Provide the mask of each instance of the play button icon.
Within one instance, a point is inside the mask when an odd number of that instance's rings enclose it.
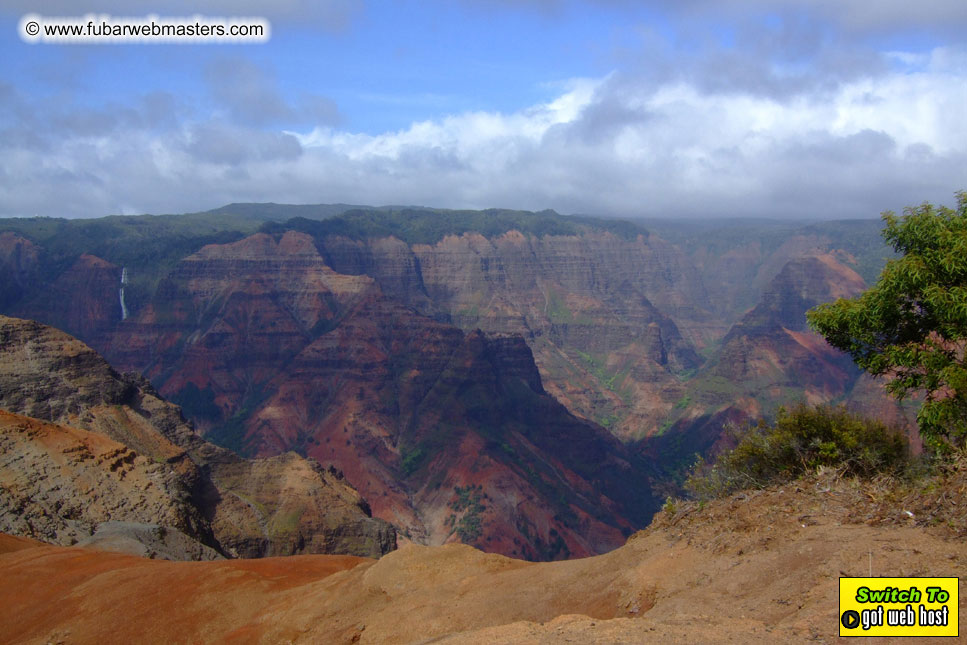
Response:
[[[860,622],[860,614],[854,610],[847,610],[842,614],[841,623],[845,629],[854,629],[858,627]]]

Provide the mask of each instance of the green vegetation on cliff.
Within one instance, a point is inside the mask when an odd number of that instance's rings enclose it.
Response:
[[[113,216],[95,219],[17,218],[0,220],[0,232],[11,231],[42,247],[38,279],[42,282],[51,281],[68,269],[83,254],[93,255],[119,266],[129,268],[126,301],[132,311],[136,310],[153,295],[158,283],[181,259],[206,245],[230,243],[256,231],[261,221],[221,214],[200,213],[187,215],[139,216]]]
[[[625,220],[607,220],[584,216],[563,216],[551,210],[535,212],[499,209],[477,210],[454,210],[419,208],[397,209],[355,209],[322,221],[298,217],[289,220],[283,224],[266,223],[262,231],[274,233],[290,230],[302,231],[319,239],[329,236],[343,236],[352,239],[380,238],[393,236],[409,244],[435,244],[447,236],[475,232],[489,238],[498,236],[512,230],[539,237],[550,235],[577,235],[593,230],[606,231],[624,239],[633,239],[639,235],[648,235],[647,230],[638,224]]]
[[[473,544],[482,534],[482,514],[487,508],[484,502],[489,499],[480,486],[471,484],[465,487],[458,486],[454,488],[455,499],[448,504],[453,513],[447,518],[447,524],[452,527],[452,532],[456,532],[461,541],[467,544]],[[460,516],[458,520],[457,516],[458,512]]]
[[[811,407],[801,404],[789,410],[780,409],[774,424],[760,423],[735,431],[737,442],[735,448],[723,454],[709,467],[701,458],[684,486],[698,497],[717,497],[745,488],[761,488],[805,475],[821,467],[833,467],[847,475],[868,476],[901,470],[908,462],[907,439],[901,432],[878,421],[852,414],[844,409],[825,406]]]

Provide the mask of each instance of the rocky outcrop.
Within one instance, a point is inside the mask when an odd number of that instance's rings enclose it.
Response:
[[[213,529],[223,547],[234,552],[274,556],[308,553],[336,553],[381,555],[396,548],[396,533],[386,522],[371,518],[368,505],[355,490],[346,485],[341,474],[334,469],[324,470],[317,463],[290,452],[274,457],[250,460],[235,460],[214,470],[214,481],[222,496],[212,519]]]
[[[165,405],[135,377],[122,377],[87,345],[63,332],[38,322],[0,316],[0,408],[48,421],[97,431],[159,462],[174,464],[185,474],[194,469],[183,448],[158,429],[160,425],[177,436],[175,427],[181,425],[180,435],[191,436],[190,430],[174,409],[164,410]],[[144,406],[161,408],[162,417],[153,419],[144,413]]]
[[[118,553],[128,554],[151,559],[202,561],[220,560],[224,558],[218,551],[193,539],[184,533],[169,526],[116,520],[112,519],[98,524],[92,536],[78,540],[77,546]]]
[[[172,528],[197,539],[203,532],[204,518],[191,501],[190,494],[180,477],[164,463],[158,463],[102,435],[78,429],[48,423],[0,410],[0,530],[59,544],[73,544],[92,535],[101,523],[112,521],[153,523]]]
[[[395,547],[395,533],[386,523],[370,518],[367,505],[348,484],[297,455],[263,462],[251,462],[201,439],[175,406],[160,398],[144,377],[120,375],[89,347],[60,331],[35,322],[0,316],[0,408],[82,428],[107,436],[125,448],[131,459],[148,459],[163,474],[172,490],[177,490],[190,520],[174,524],[154,515],[86,518],[89,536],[100,523],[110,520],[155,524],[175,529],[230,556],[257,557],[271,554],[332,552],[330,548],[361,555],[379,556]],[[273,530],[273,520],[285,517],[283,530]],[[256,499],[255,506],[238,501]],[[77,496],[83,510],[83,494]],[[13,451],[12,464],[19,463]],[[286,485],[265,483],[277,480]]]

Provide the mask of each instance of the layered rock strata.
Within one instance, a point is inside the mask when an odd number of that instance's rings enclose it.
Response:
[[[250,557],[296,553],[324,553],[341,552],[378,556],[395,548],[395,533],[389,525],[369,516],[368,505],[343,479],[292,453],[272,460],[251,462],[201,439],[177,408],[161,398],[143,377],[118,374],[88,346],[60,331],[35,322],[0,316],[0,408],[43,420],[93,431],[124,448],[124,460],[133,461],[147,460],[181,506],[184,518],[175,523],[165,514],[84,515],[86,496],[75,490],[78,516],[90,537],[101,523],[111,520],[152,524],[180,530],[190,537],[229,556]],[[4,472],[11,477],[28,476],[36,467],[25,467],[20,448],[12,447]],[[59,483],[43,480],[32,488],[34,496],[47,488],[58,491]],[[33,449],[34,461],[43,462],[43,447]],[[76,540],[79,535],[65,535],[64,540]],[[87,493],[98,495],[97,485]],[[57,461],[56,451],[46,457]]]
[[[468,332],[425,316],[385,294],[372,277],[342,275],[329,267],[308,235],[291,231],[278,235],[259,234],[232,244],[206,247],[177,265],[155,297],[140,313],[122,324],[104,349],[114,364],[149,375],[162,393],[183,406],[207,436],[246,455],[271,456],[293,449],[337,470],[370,501],[374,514],[395,524],[412,539],[427,544],[459,539],[491,550],[538,560],[596,553],[618,546],[630,530],[645,523],[657,506],[644,476],[645,466],[602,428],[576,418],[545,392],[531,351],[521,336]]]

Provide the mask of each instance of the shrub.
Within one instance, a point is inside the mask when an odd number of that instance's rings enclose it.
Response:
[[[712,467],[700,458],[685,483],[686,490],[700,498],[723,496],[740,489],[764,487],[793,479],[822,467],[838,468],[843,474],[867,477],[881,473],[892,473],[903,469],[908,462],[907,440],[901,432],[878,421],[852,414],[842,407],[819,406],[814,408],[801,404],[788,411],[780,407],[775,423],[770,426],[763,421],[736,432],[737,443],[734,449],[721,455]]]

